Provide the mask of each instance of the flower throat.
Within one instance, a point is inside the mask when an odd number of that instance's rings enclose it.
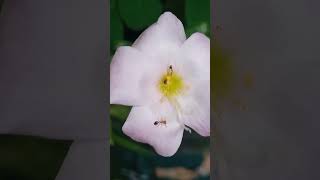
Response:
[[[162,94],[166,97],[170,99],[171,98],[178,95],[182,92],[182,90],[184,87],[183,79],[175,72],[172,65],[169,65],[167,69],[167,71],[161,78],[159,82],[159,88]]]

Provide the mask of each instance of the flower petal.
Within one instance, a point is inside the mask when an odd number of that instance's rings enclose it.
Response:
[[[134,43],[133,46],[134,47],[149,54],[158,52],[159,51],[171,49],[174,47],[178,47],[183,44],[183,43],[186,39],[185,33],[183,25],[179,19],[174,15],[170,12],[166,12],[161,15],[156,23],[152,25],[143,32]]]
[[[194,86],[188,96],[184,96],[179,98],[178,101],[182,108],[183,113],[181,118],[182,118],[185,124],[186,125],[190,127],[202,136],[210,136],[210,83],[207,79],[207,81],[198,81],[193,83]]]
[[[157,90],[156,81],[159,79],[161,72],[158,65],[159,61],[151,61],[139,51],[131,47],[124,46],[117,49],[110,66],[110,103],[114,104],[131,105],[129,106],[138,105],[143,105],[148,104],[160,99],[160,95]]]
[[[181,63],[183,63],[187,66],[191,66],[192,67],[193,71],[192,77],[194,78],[198,78],[202,80],[209,80],[210,78],[210,39],[203,34],[199,33],[194,33],[188,38],[182,46],[181,50],[181,54],[183,54],[185,58],[183,58],[187,61]],[[187,68],[187,69],[191,69],[192,68]],[[191,73],[187,73],[187,75],[189,74]]]
[[[176,117],[173,113],[173,109],[166,104],[158,106],[160,114],[158,114],[154,111],[152,107],[148,106],[137,107],[133,107],[122,129],[125,134],[129,136],[133,139],[139,142],[147,143],[154,147],[155,151],[160,155],[168,157],[174,155],[178,149],[181,143],[182,138],[184,129],[182,125],[176,121]],[[154,125],[154,121],[159,121],[161,116],[161,112],[166,115],[167,125]]]

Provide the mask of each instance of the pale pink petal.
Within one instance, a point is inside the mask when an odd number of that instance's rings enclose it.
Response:
[[[187,96],[182,97],[178,98],[178,102],[179,102],[182,108],[182,118],[184,122],[184,124],[196,131],[199,134],[203,136],[210,136],[210,83],[207,79],[207,81],[196,81],[193,83],[194,87],[192,87],[190,94]]]
[[[174,15],[170,12],[166,12],[161,15],[156,23],[152,25],[143,32],[134,43],[132,46],[148,54],[154,54],[160,51],[162,52],[168,50],[179,47],[182,45],[186,38],[183,25],[179,19]]]
[[[162,72],[159,68],[161,61],[150,61],[147,56],[144,55],[139,51],[134,48],[125,46],[117,49],[110,66],[110,103],[114,104],[131,105],[129,106],[138,105],[143,105],[152,103],[160,99],[160,95],[157,88],[157,82]]]
[[[137,107],[133,107],[122,129],[124,133],[136,141],[150,144],[155,150],[158,154],[164,156],[168,157],[174,155],[180,146],[183,134],[183,125],[177,122],[176,117],[174,114],[173,109],[163,110],[163,108],[167,108],[170,106],[166,104],[161,107],[157,107],[161,109],[158,112],[154,111],[152,107],[145,106]],[[159,121],[162,116],[166,119],[166,125],[154,125],[154,121]],[[163,112],[167,111],[167,113]]]
[[[187,70],[185,74],[190,77],[195,78],[202,80],[209,80],[210,78],[210,39],[203,34],[199,33],[194,33],[188,38],[182,46],[181,49],[181,54],[184,55],[184,61],[180,63],[184,64],[185,68]]]

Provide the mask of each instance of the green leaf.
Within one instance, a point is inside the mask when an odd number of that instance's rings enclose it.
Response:
[[[128,27],[134,30],[141,30],[152,24],[157,20],[161,13],[162,9],[162,5],[160,1],[161,0],[118,0],[118,4],[120,15]]]
[[[210,26],[210,0],[186,0],[186,11],[185,9],[186,17],[186,22],[188,27],[203,26],[203,24],[207,24],[209,28]]]
[[[138,153],[142,155],[149,156],[154,154],[154,153],[146,148],[145,148],[141,145],[133,141],[118,135],[116,133],[112,133],[112,138],[114,142],[114,144],[122,147],[131,151]]]
[[[111,117],[119,120],[125,121],[128,116],[129,113],[131,109],[132,108],[128,106],[116,105],[111,105],[110,112]]]
[[[112,124],[112,119],[110,119],[109,124],[109,143],[112,147],[114,144],[114,142],[112,136],[113,131]]]
[[[111,9],[115,9],[116,7],[116,1],[118,0],[110,0],[110,7]]]
[[[193,33],[198,32],[205,34],[208,36],[210,36],[210,25],[205,22],[202,22],[202,23],[192,26],[191,26],[186,29],[186,33],[188,37],[193,34]]]
[[[111,8],[110,17],[110,32],[111,44],[110,48],[113,49],[117,46],[117,42],[121,40],[123,40],[124,36],[124,28],[119,15],[118,14],[117,10],[114,4],[113,6],[112,4],[113,8]]]
[[[114,45],[113,49],[115,52],[117,48],[121,46],[130,46],[133,44],[131,42],[123,40],[118,40],[114,42]]]
[[[110,136],[109,141],[110,146],[113,146],[114,144],[114,142],[112,136]]]

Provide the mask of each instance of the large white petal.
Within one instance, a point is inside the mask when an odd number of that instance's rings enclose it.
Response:
[[[181,117],[185,124],[186,125],[190,127],[194,130],[199,134],[203,136],[210,136],[210,82],[211,81],[208,80],[204,81],[194,81],[193,84],[194,85],[191,89],[187,96],[182,96],[178,98],[178,103],[180,104],[182,112],[182,117]]]
[[[110,66],[110,104],[120,104],[133,106],[136,105],[144,105],[149,104],[160,99],[160,95],[157,89],[157,82],[160,78],[162,72],[159,67],[160,61],[152,61],[145,56],[139,51],[134,48],[125,46],[117,49]]]
[[[176,48],[182,45],[186,38],[183,25],[179,19],[174,15],[170,12],[166,12],[161,15],[156,23],[152,25],[143,32],[134,43],[133,46],[134,47],[151,55],[160,51],[162,52],[167,50],[171,50],[172,48]]]
[[[154,147],[155,151],[160,155],[168,157],[174,155],[178,149],[181,143],[182,138],[184,129],[183,125],[177,122],[176,118],[177,118],[173,110],[168,104],[157,106],[158,111],[154,110],[153,111],[153,107],[147,106],[137,107],[133,107],[122,129],[124,133],[133,139],[139,142],[147,143]],[[160,117],[165,117],[168,125],[154,125],[154,121],[159,121]]]
[[[182,46],[181,49],[181,53],[184,57],[184,61],[180,62],[186,67],[183,69],[186,69],[185,76],[189,77],[196,78],[203,80],[209,80],[210,78],[210,39],[203,34],[199,33],[194,33],[188,38]]]

